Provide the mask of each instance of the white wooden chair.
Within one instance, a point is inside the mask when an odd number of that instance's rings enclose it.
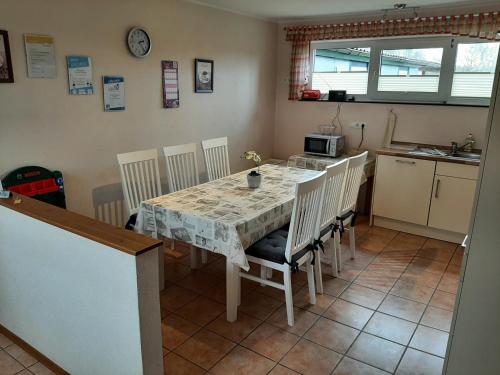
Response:
[[[130,216],[129,223],[135,224],[135,220],[141,202],[150,199],[160,196],[162,194],[158,163],[158,153],[156,149],[150,149],[141,151],[119,154],[117,156],[121,177],[123,193],[126,205]],[[159,289],[164,290],[164,252],[160,248],[159,255]]]
[[[141,202],[150,199],[160,196],[162,194],[158,163],[158,153],[156,149],[147,150],[118,154],[117,157],[120,169],[121,179],[125,202],[130,215],[137,214]]]
[[[228,153],[228,141],[226,137],[211,139],[202,141],[202,146],[204,154],[205,163],[209,181],[216,180],[231,174],[230,169]]]
[[[167,171],[167,176],[169,187],[169,192],[174,192],[194,186],[199,185],[199,175],[197,163],[196,144],[191,142],[190,144],[167,146],[163,148],[164,155],[165,155]],[[191,267],[196,269],[197,265],[196,248],[191,245]],[[202,262],[207,264],[207,254],[206,250],[202,250]],[[171,240],[171,250],[174,246],[174,240]]]
[[[340,214],[341,202],[344,190],[347,173],[348,159],[345,159],[337,163],[326,168],[326,176],[324,196],[322,205],[320,208],[318,216],[319,223],[317,232],[315,235],[316,241],[326,244],[333,236],[335,241],[340,241],[340,237],[337,232],[337,218]],[[315,264],[316,288],[319,293],[323,293],[321,258],[322,253],[319,251]],[[327,249],[331,262],[332,275],[336,277],[338,274],[336,243],[328,244]]]
[[[167,176],[170,192],[174,192],[194,186],[199,184],[199,176],[197,163],[196,146],[195,142],[188,144],[164,147],[163,149],[166,160],[167,172]]]
[[[364,167],[368,154],[367,150],[361,154],[350,158],[349,159],[348,166],[343,196],[341,200],[340,214],[338,216],[338,224],[349,232],[349,242],[351,254],[351,258],[354,259],[356,250],[355,243],[355,222],[357,214],[356,209],[356,205],[361,181],[364,171]],[[337,250],[338,271],[341,271],[342,259],[341,254],[340,239],[339,240]]]
[[[319,221],[317,220],[320,207],[322,203],[326,172],[322,172],[318,177],[297,184],[289,231],[280,229],[273,232],[254,244],[246,251],[249,262],[256,263],[267,268],[283,272],[283,284],[271,281],[266,278],[262,278],[240,271],[238,283],[242,282],[241,277],[286,291],[285,292],[288,325],[293,326],[294,322],[291,276],[292,271],[298,271],[300,265],[305,263],[306,267],[309,288],[310,304],[316,304],[313,263],[315,258],[314,239]]]

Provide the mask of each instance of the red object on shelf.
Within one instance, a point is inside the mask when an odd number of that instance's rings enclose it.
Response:
[[[321,98],[321,94],[320,90],[304,90],[303,92],[302,99],[305,100],[318,100]]]
[[[55,179],[51,179],[46,179],[28,183],[12,186],[7,188],[7,190],[23,195],[31,197],[59,191],[59,187],[56,183]]]

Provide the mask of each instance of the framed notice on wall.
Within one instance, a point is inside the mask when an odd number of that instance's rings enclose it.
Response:
[[[56,64],[55,51],[54,38],[50,36],[25,34],[24,36],[27,64],[27,69],[28,77],[33,78],[56,78]]]
[[[103,76],[103,90],[104,106],[104,110],[108,112],[125,111],[125,99],[124,78],[121,76]]]
[[[162,61],[162,75],[163,97],[163,108],[178,108],[180,104],[179,95],[178,65],[177,61]]]
[[[8,36],[8,32],[4,30],[0,30],[0,83],[13,83],[14,81],[13,71],[11,58],[9,41]]]
[[[214,89],[214,60],[199,59],[195,59],[195,93],[213,93]]]
[[[69,93],[73,95],[89,95],[94,93],[93,79],[92,66],[91,58],[87,56],[67,56],[68,74],[69,89]]]

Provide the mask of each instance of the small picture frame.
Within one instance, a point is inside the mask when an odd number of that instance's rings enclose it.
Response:
[[[13,83],[14,79],[9,42],[8,36],[8,32],[5,30],[0,30],[0,83]]]
[[[205,59],[195,59],[195,93],[213,93],[214,89],[213,83],[214,75],[214,61]]]

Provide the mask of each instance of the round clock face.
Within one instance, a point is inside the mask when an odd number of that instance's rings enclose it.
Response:
[[[131,29],[128,35],[127,41],[130,52],[136,57],[145,57],[150,53],[151,49],[151,40],[149,36],[146,31],[142,28],[138,27],[133,27],[135,28]]]

